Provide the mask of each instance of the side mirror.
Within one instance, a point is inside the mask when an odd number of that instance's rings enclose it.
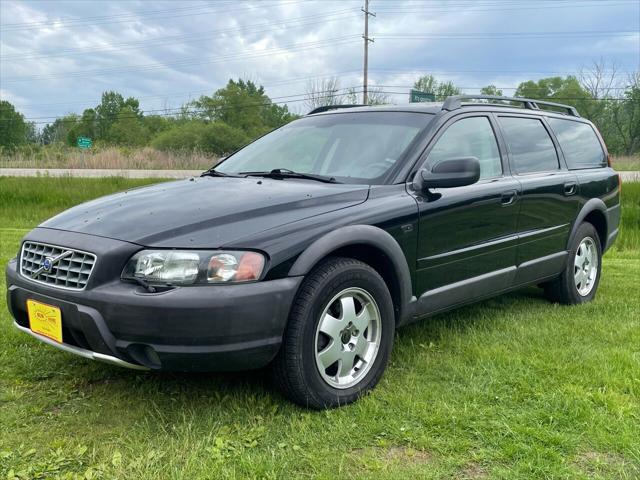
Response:
[[[464,186],[476,183],[480,177],[480,165],[479,160],[475,157],[466,157],[445,160],[438,163],[430,171],[426,169],[419,170],[413,180],[414,188],[418,191],[422,191],[431,188],[447,188]]]

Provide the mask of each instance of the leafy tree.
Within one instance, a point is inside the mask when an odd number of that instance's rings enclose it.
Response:
[[[225,87],[216,91],[212,97],[202,96],[197,100],[191,102],[191,106],[195,107],[198,111],[195,116],[204,120],[215,121],[221,121],[232,127],[242,130],[250,136],[256,137],[280,125],[266,124],[265,119],[274,120],[273,109],[270,114],[265,114],[265,109],[271,108],[273,104],[262,88],[251,81],[245,81],[240,78],[237,82],[231,79]],[[282,117],[283,111],[276,112],[275,119],[276,121],[279,113]]]
[[[531,80],[520,84],[515,93],[516,96],[544,100],[556,101],[574,106],[584,111],[588,110],[592,97],[587,90],[584,89],[576,77],[572,76],[568,76],[564,78],[560,77],[554,77],[544,78],[537,81]]]
[[[278,105],[273,103],[263,108],[261,114],[265,126],[270,130],[277,128],[299,117],[298,116],[290,112],[287,105]]]
[[[174,119],[158,115],[151,115],[143,117],[142,121],[151,138],[154,137],[160,133],[172,127],[173,123],[175,123]]]
[[[119,145],[134,146],[142,146],[146,144],[148,139],[148,132],[138,115],[135,109],[130,104],[125,104],[120,110],[116,119],[111,125],[106,137],[109,142]]]
[[[414,84],[414,89],[421,91],[421,92],[434,94],[437,100],[442,100],[449,96],[458,95],[463,93],[460,88],[456,86],[452,81],[440,82],[432,75],[426,75],[419,78]]]
[[[4,100],[0,100],[0,147],[12,150],[16,147],[25,143],[28,130],[28,127],[24,120],[24,117],[21,113],[17,112],[12,104]]]
[[[629,81],[630,85],[626,89],[623,100],[619,101],[611,101],[610,108],[610,123],[615,133],[614,142],[607,138],[604,138],[611,151],[617,151],[629,155],[640,152],[640,73],[636,73],[630,76]]]
[[[222,156],[229,154],[248,143],[249,139],[244,132],[236,128],[230,126],[222,122],[214,122],[207,125],[203,132],[202,144],[203,146],[203,151],[217,155]]]
[[[213,122],[206,122],[198,120],[193,120],[187,123],[182,123],[162,132],[152,141],[152,145],[160,150],[179,151],[189,151],[194,150],[220,156],[233,152],[251,140],[242,130],[230,126],[221,121]]]
[[[35,122],[26,122],[25,125],[25,141],[28,143],[40,143],[40,135],[36,127]]]
[[[178,124],[171,128],[162,132],[152,140],[152,146],[160,150],[171,151],[184,151],[195,150],[202,151],[203,147],[204,131],[206,127],[206,123],[199,120],[192,120],[186,123]]]
[[[134,115],[140,117],[142,116],[139,109],[139,101],[131,96],[125,100],[121,94],[114,91],[107,91],[102,94],[101,102],[95,109],[97,128],[96,132],[99,138],[107,141],[108,133],[113,123],[117,120],[119,115],[123,108],[128,107],[128,111],[133,112]]]
[[[83,136],[95,139],[96,137],[96,132],[98,128],[98,117],[94,109],[85,109],[80,119],[69,128],[67,135],[67,141],[69,145],[76,145],[77,139],[79,136]]]
[[[502,90],[497,88],[495,85],[491,84],[480,89],[480,93],[483,95],[503,96],[503,92]]]
[[[414,84],[414,89],[415,89],[421,92],[433,94],[436,95],[439,83],[433,75],[426,75],[419,78]]]

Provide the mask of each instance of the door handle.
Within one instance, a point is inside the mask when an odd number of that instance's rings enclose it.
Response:
[[[517,197],[517,191],[515,190],[508,190],[510,191],[503,192],[501,196],[501,203],[503,206],[507,206],[512,204],[516,201]]]
[[[575,182],[568,182],[564,184],[564,194],[565,196],[569,196],[574,195],[577,191],[577,183]]]

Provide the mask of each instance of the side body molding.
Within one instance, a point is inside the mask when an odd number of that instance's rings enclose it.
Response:
[[[608,232],[609,224],[608,212],[605,203],[599,198],[591,198],[583,206],[577,216],[572,226],[570,234],[567,240],[567,250],[574,236],[576,231],[580,225],[589,214],[595,211],[599,211],[603,216],[605,220],[605,232]],[[600,240],[606,242],[607,238],[606,237]]]
[[[343,247],[354,245],[366,245],[376,248],[385,254],[393,269],[396,277],[400,295],[399,316],[397,324],[404,323],[404,317],[407,312],[407,306],[415,300],[412,296],[412,284],[410,272],[405,255],[397,241],[387,232],[377,227],[368,225],[351,225],[334,230],[315,241],[298,257],[289,272],[289,276],[296,276],[305,275],[322,259],[333,252]]]

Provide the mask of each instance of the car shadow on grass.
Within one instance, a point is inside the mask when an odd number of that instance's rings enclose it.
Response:
[[[131,396],[132,401],[147,401],[152,397],[159,408],[163,404],[172,409],[176,407],[176,402],[185,406],[201,404],[204,398],[206,404],[231,402],[235,405],[262,403],[266,405],[283,404],[283,398],[270,381],[268,368],[248,371],[222,372],[175,372],[153,371],[142,373],[107,365],[92,364],[88,367],[85,360],[75,359],[74,363],[86,365],[76,371],[85,373],[76,377],[75,387],[81,390],[92,391],[117,388],[123,396]],[[543,309],[549,307],[540,288],[531,287],[506,294],[420,320],[402,328],[398,332],[392,357],[400,355],[406,344],[416,342],[438,343],[440,339],[454,335],[465,336],[479,329],[490,330],[496,327],[496,318],[503,318],[511,312],[520,311],[526,303],[528,310]]]

